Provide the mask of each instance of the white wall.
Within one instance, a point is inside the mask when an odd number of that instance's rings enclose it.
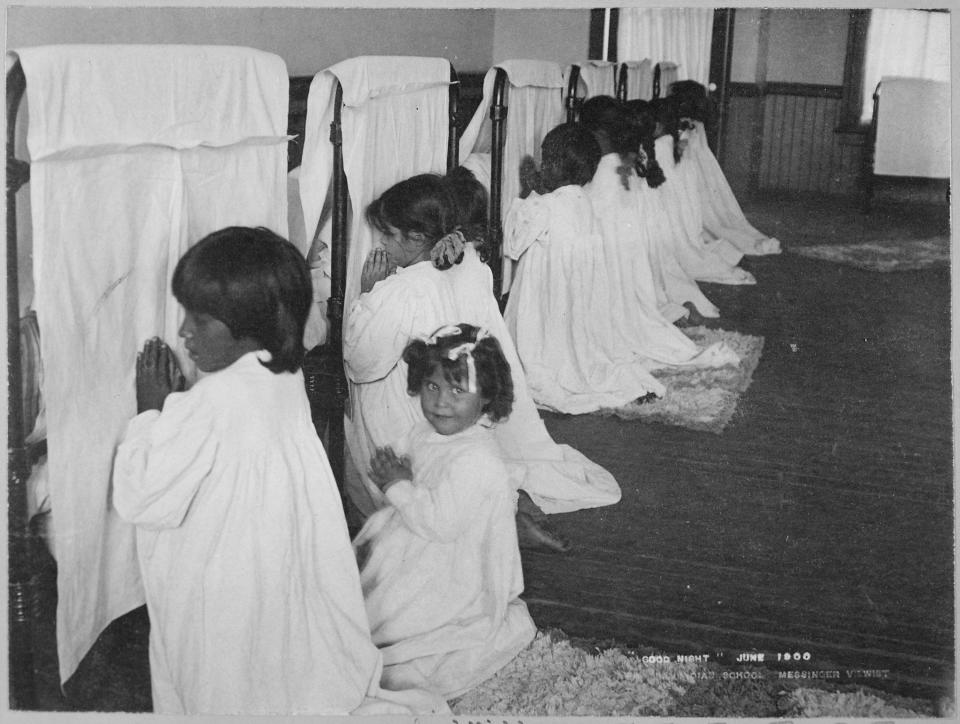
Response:
[[[766,61],[766,81],[829,85],[842,85],[849,20],[849,10],[819,9],[775,9],[770,11],[768,50]],[[731,81],[753,83],[756,79],[760,9],[737,8],[734,17],[734,32]]]
[[[227,44],[248,46],[280,55],[287,63],[289,75],[310,75],[341,60],[360,55],[416,55],[446,57],[458,71],[485,71],[491,64],[495,11],[482,9],[309,8],[141,7],[102,7],[96,8],[11,6],[7,16],[7,48],[62,43],[146,43]]]
[[[557,62],[565,69],[567,65],[588,59],[590,9],[561,9],[539,8],[526,10],[497,9],[494,14],[493,63],[514,59],[551,60]]]
[[[760,10],[751,8],[737,8],[734,13],[733,36],[733,51],[731,59],[731,82],[755,83],[756,79]]]
[[[772,10],[770,22],[769,51],[767,62],[767,81],[830,85],[842,85],[844,68],[849,17],[849,11],[829,9],[796,10]]]

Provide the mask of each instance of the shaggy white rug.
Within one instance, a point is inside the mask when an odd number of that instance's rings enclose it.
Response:
[[[586,650],[583,646],[575,646],[560,632],[539,632],[532,643],[493,677],[448,704],[456,716],[671,716],[679,708],[690,708],[691,702],[682,698],[705,699],[694,685],[699,682],[717,681],[717,665],[652,661],[644,662],[641,656],[614,648]],[[778,717],[925,718],[934,716],[933,707],[925,702],[894,697],[889,701],[874,691],[831,691],[825,688],[784,687],[774,675],[769,678],[780,698]],[[744,697],[755,697],[768,687],[762,685],[737,689],[731,683],[730,694],[737,690]],[[755,701],[743,700],[743,711],[748,712]],[[737,703],[727,701],[727,708]]]
[[[555,640],[550,634],[539,633],[534,641],[496,675],[450,704],[454,714],[471,715],[491,714],[515,716],[630,716],[666,714],[674,699],[695,681],[696,664],[663,663],[645,664],[638,658],[626,655],[616,648],[606,650],[594,655],[572,645],[566,640]]]

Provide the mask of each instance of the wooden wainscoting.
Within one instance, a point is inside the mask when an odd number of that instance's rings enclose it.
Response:
[[[727,118],[721,163],[734,191],[747,192],[777,190],[808,191],[835,194],[852,194],[858,190],[862,158],[861,146],[850,135],[837,133],[841,120],[842,86],[825,86],[789,83],[746,84],[734,82],[731,86],[726,107]]]

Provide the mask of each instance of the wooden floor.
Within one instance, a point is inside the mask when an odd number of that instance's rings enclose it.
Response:
[[[889,670],[889,680],[862,682],[887,689],[927,694],[953,690],[954,602],[952,422],[950,363],[950,275],[947,269],[879,274],[786,253],[744,262],[760,282],[755,288],[703,287],[722,310],[719,326],[765,337],[763,356],[733,421],[721,435],[600,417],[547,415],[547,425],[557,441],[569,443],[612,471],[621,483],[624,498],[618,506],[552,517],[557,530],[577,544],[566,556],[525,554],[526,599],[539,626],[558,626],[571,635],[604,638],[672,653],[809,652],[814,665]],[[905,236],[926,236],[945,223],[946,206],[893,209],[866,217],[833,201],[780,199],[747,206],[787,245],[846,242],[898,225]]]
[[[730,425],[720,436],[659,425],[588,416],[545,416],[556,440],[573,445],[614,473],[624,490],[620,505],[552,517],[553,524],[576,545],[566,556],[524,552],[525,598],[539,627],[559,627],[569,634],[671,653],[810,652],[814,666],[889,670],[891,679],[862,682],[914,695],[939,695],[952,688],[954,652],[953,492],[950,355],[950,276],[947,269],[875,274],[787,253],[745,262],[760,282],[756,287],[704,287],[722,311],[721,326],[766,338],[762,359]],[[145,617],[142,608],[109,626],[63,694],[58,691],[48,575],[37,660],[41,709],[150,710]],[[867,218],[837,199],[769,199],[744,206],[757,225],[790,245],[854,241],[894,229],[906,237],[925,236],[946,229],[946,206],[885,207]]]

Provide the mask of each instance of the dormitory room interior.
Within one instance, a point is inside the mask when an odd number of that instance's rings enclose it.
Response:
[[[620,714],[695,716],[867,715],[821,703],[884,701],[891,711],[950,718],[956,711],[951,265],[950,10],[938,8],[640,7],[57,7],[26,4],[6,7],[7,201],[9,708],[14,711],[203,713]],[[217,275],[268,278],[229,251],[188,268],[188,249],[225,228],[259,229],[293,255],[303,301],[294,371],[271,371],[265,326],[283,324],[280,311],[243,333],[219,311],[234,303]],[[578,667],[611,655],[658,698],[626,709],[562,709],[560,690],[507,695],[556,660],[545,649],[579,652]],[[281,409],[278,394],[210,393],[251,358],[256,385],[303,378],[276,424],[253,421]],[[499,359],[513,389],[508,416],[496,417],[487,386]],[[497,465],[423,463],[427,455],[466,455],[467,440]],[[269,465],[305,469],[303,490],[280,493],[288,481]],[[210,363],[197,346],[203,337],[233,357]],[[440,225],[420,228],[428,195]],[[462,187],[482,198],[470,219]],[[571,674],[570,701],[589,694]],[[148,490],[161,468],[171,487]],[[407,373],[427,364],[409,393]],[[417,339],[432,363],[410,353]]]

